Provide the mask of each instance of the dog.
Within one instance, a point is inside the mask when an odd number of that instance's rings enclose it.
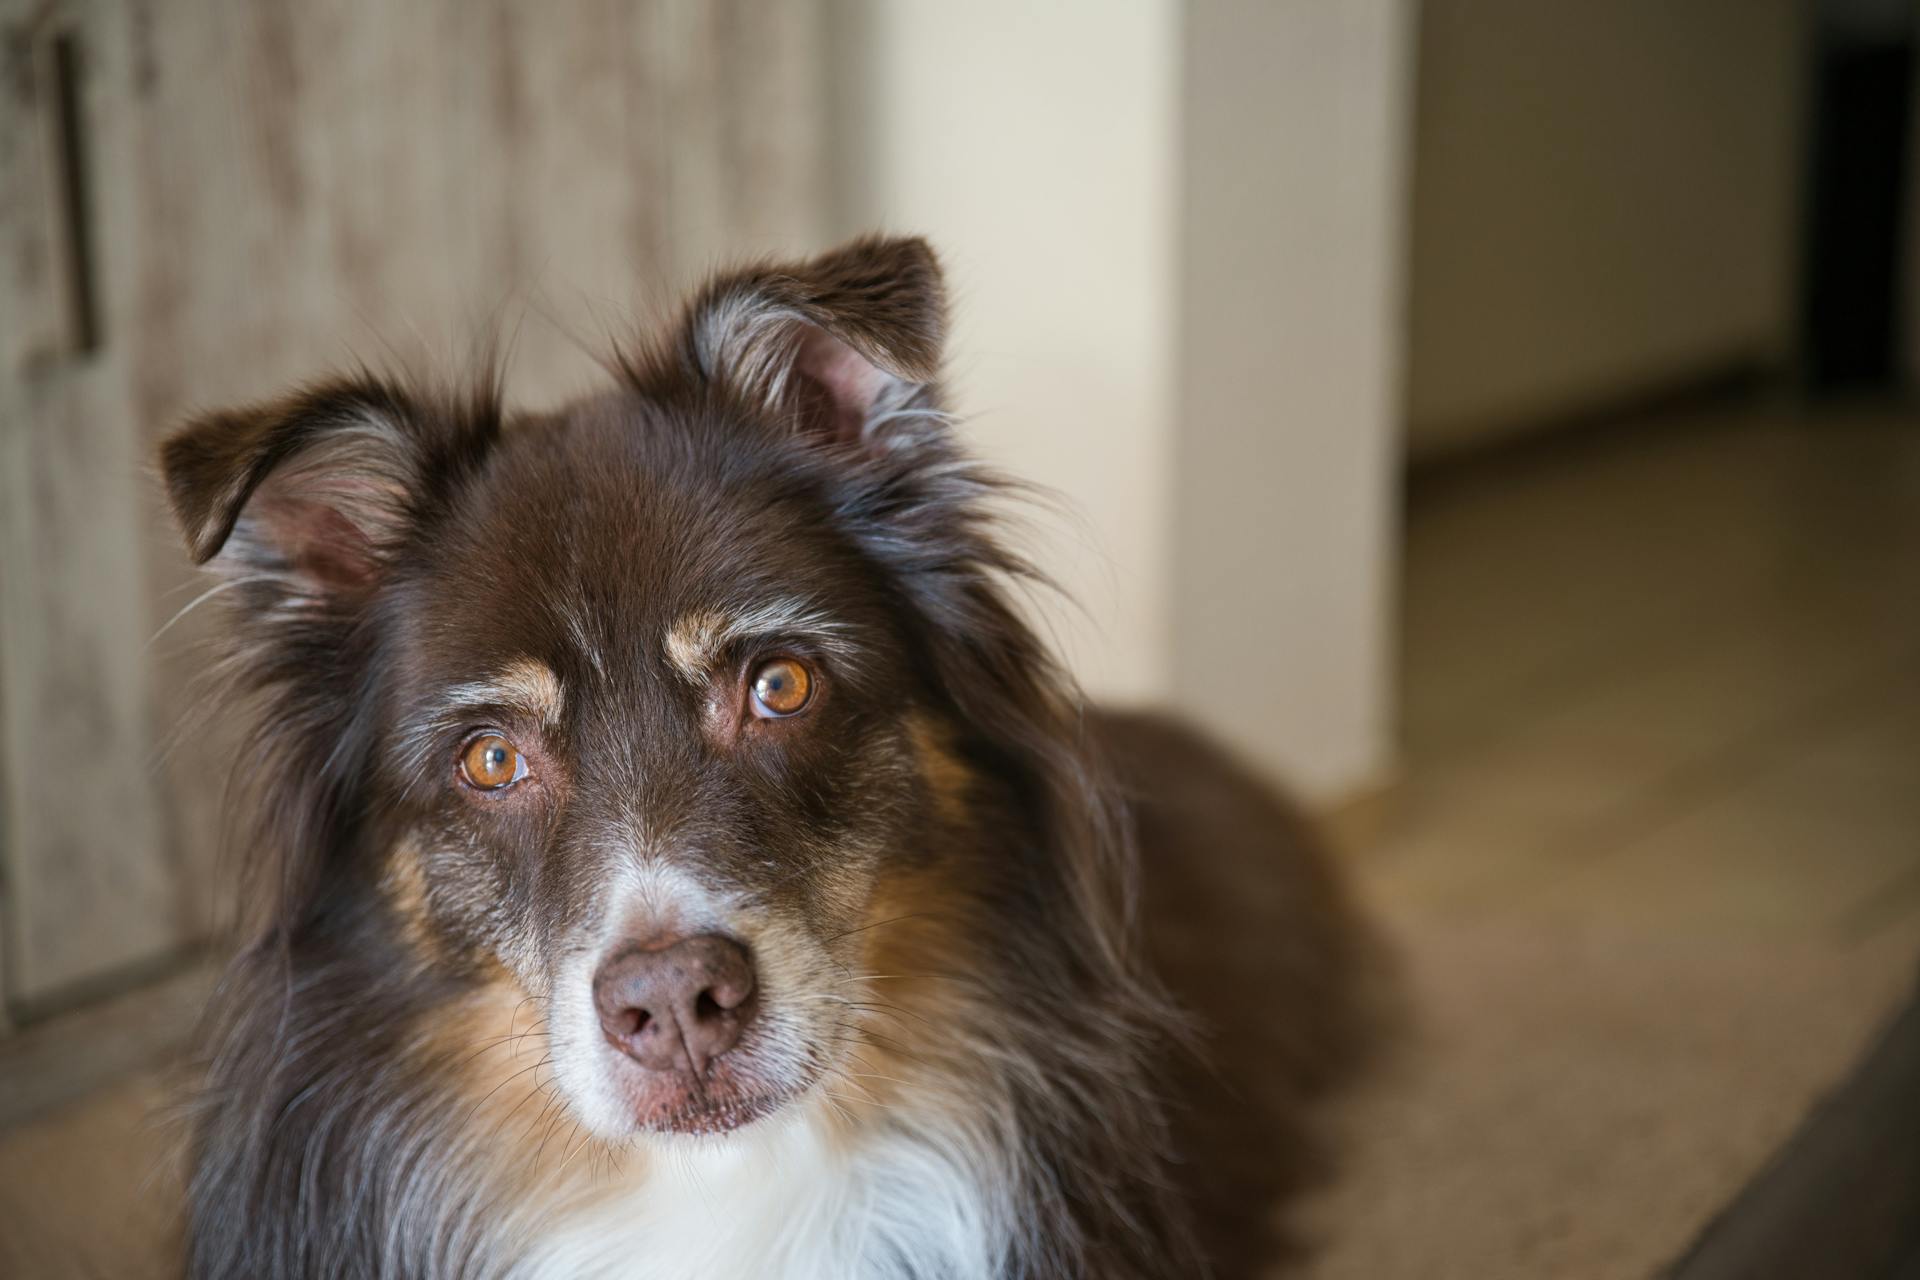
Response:
[[[608,363],[615,386],[554,413],[509,415],[491,368],[455,392],[364,372],[186,423],[162,444],[159,470],[191,556],[227,579],[221,685],[248,703],[242,943],[214,999],[189,1161],[188,1273],[202,1277],[641,1277],[665,1280],[1010,1280],[1246,1276],[1295,1249],[1273,1209],[1325,1166],[1311,1117],[1317,1099],[1360,1069],[1371,1041],[1369,936],[1334,865],[1296,811],[1220,751],[1170,720],[1090,710],[1013,603],[1010,588],[1035,576],[995,523],[1007,486],[966,456],[939,386],[946,304],[936,255],[919,239],[867,237],[802,263],[753,265],[713,279],[670,325]]]

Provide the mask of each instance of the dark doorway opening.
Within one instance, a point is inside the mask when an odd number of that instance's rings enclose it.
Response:
[[[1903,315],[1910,218],[1908,209],[1917,20],[1908,0],[1820,0],[1815,9],[1802,315],[1805,383],[1812,394],[1888,390],[1900,384],[1905,364],[1900,355],[1908,317]]]

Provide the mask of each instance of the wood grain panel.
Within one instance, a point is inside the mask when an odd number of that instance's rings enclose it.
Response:
[[[123,368],[117,360],[86,351],[75,328],[70,251],[78,217],[98,246],[95,272],[112,268],[117,246],[101,242],[92,209],[64,210],[58,197],[63,160],[58,128],[59,86],[49,49],[62,36],[75,48],[73,99],[90,177],[114,161],[122,103],[114,98],[109,71],[121,56],[102,5],[66,4],[6,15],[11,100],[0,158],[0,188],[18,194],[0,210],[9,263],[0,310],[8,317],[0,398],[0,690],[6,781],[7,979],[10,995],[32,999],[148,959],[176,946],[179,884],[164,855],[154,773],[151,668],[146,658],[147,592],[142,556],[142,471],[145,442],[128,408]],[[98,338],[111,339],[120,319],[103,304]]]
[[[773,3],[448,0],[389,6],[373,0],[104,0],[64,10],[84,18],[105,345],[89,362],[60,357],[58,280],[50,275],[44,155],[16,83],[0,131],[0,341],[5,341],[4,488],[0,717],[5,719],[7,993],[29,1001],[203,937],[219,917],[225,733],[218,720],[200,723],[211,608],[188,613],[149,649],[146,641],[205,588],[186,567],[142,470],[154,439],[190,411],[257,397],[354,361],[447,372],[493,330],[513,339],[508,392],[518,403],[545,404],[602,379],[597,357],[694,275],[726,256],[815,248],[827,221],[820,0]],[[40,6],[0,0],[9,42]]]

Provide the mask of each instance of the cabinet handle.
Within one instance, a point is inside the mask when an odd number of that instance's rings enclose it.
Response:
[[[46,67],[51,95],[51,160],[56,169],[54,187],[60,221],[62,272],[68,339],[72,354],[89,357],[100,350],[103,338],[99,302],[89,162],[89,143],[82,99],[82,79],[85,69],[78,37],[71,29],[54,32],[46,42]]]

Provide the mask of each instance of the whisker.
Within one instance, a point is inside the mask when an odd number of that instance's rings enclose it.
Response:
[[[910,1082],[896,1077],[874,1072],[843,1072],[839,1073],[843,1078],[852,1079],[874,1079],[881,1080],[907,1088],[912,1087]]]
[[[556,1178],[578,1153],[587,1149],[591,1144],[592,1135],[590,1131],[581,1130],[576,1122],[573,1127],[576,1132],[580,1134],[581,1140],[579,1146],[564,1156],[562,1162],[555,1171]]]
[[[821,1091],[822,1095],[829,1099],[842,1103],[849,1103],[862,1106],[871,1106],[884,1111],[893,1111],[899,1109],[890,1105],[871,1098],[856,1099],[837,1094],[823,1087]],[[854,1118],[849,1114],[847,1117],[851,1122]]]
[[[152,635],[143,647],[143,654],[148,651],[178,623],[203,603],[229,590],[248,584],[273,581],[273,575],[257,574],[237,577],[219,582],[202,592],[180,609]]]
[[[935,918],[936,913],[926,912],[915,912],[868,923],[830,936],[822,940],[826,945],[854,935],[884,926],[921,918]]]
[[[908,980],[913,979],[947,982],[959,985],[982,988],[986,985],[979,976],[939,971],[920,971],[914,972],[875,974],[848,974],[835,985],[843,985],[849,982],[866,981]]]
[[[474,1104],[467,1117],[469,1123],[483,1105],[504,1087],[530,1072],[538,1070],[551,1062],[551,1056],[544,1056],[540,1061],[514,1072],[494,1086],[490,1091]],[[524,1098],[502,1118],[501,1125],[525,1102]],[[500,1126],[496,1125],[494,1132],[496,1137]]]

